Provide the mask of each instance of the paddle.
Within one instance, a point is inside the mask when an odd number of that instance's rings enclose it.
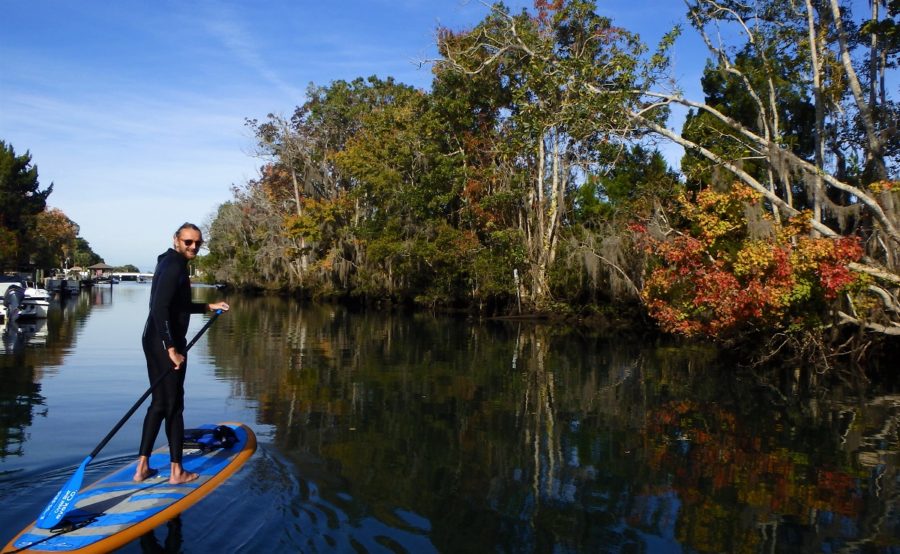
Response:
[[[82,462],[70,479],[57,493],[41,514],[36,523],[37,527],[44,529],[52,528],[62,520],[66,513],[68,507],[75,498],[81,487],[86,467],[94,457],[98,454],[138,408],[170,372],[165,372],[157,378],[130,409],[87,457]],[[193,346],[200,337],[212,324],[223,311],[217,309],[212,316],[188,344],[185,349],[185,354]]]

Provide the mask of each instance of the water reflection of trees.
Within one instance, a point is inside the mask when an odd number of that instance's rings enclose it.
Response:
[[[235,393],[258,400],[262,421],[275,425],[277,446],[295,462],[304,479],[318,483],[320,494],[347,494],[360,501],[366,514],[403,528],[396,509],[409,510],[430,520],[430,538],[439,550],[462,551],[474,544],[517,550],[648,548],[679,544],[704,552],[849,546],[854,541],[888,545],[898,530],[897,501],[898,401],[889,395],[867,404],[834,390],[831,397],[773,395],[772,387],[713,368],[708,352],[656,346],[636,347],[532,324],[473,325],[463,321],[349,312],[338,308],[305,306],[274,299],[234,299],[229,324],[210,329],[210,340],[220,368],[234,379]]]
[[[0,378],[4,384],[0,388],[0,459],[13,455],[22,455],[26,429],[31,425],[33,418],[33,407],[43,404],[44,400],[40,393],[40,387],[34,380],[34,367],[27,364],[22,353],[0,353]]]
[[[864,401],[850,391],[831,390],[831,398],[806,397],[777,408],[770,387],[724,378],[710,368],[675,386],[669,395],[654,405],[653,415],[641,431],[647,443],[647,466],[669,475],[672,488],[682,502],[676,537],[681,542],[705,551],[770,550],[821,551],[866,544],[896,545],[900,523],[897,513],[898,436],[883,432],[884,426],[895,428],[900,404],[883,410],[884,396]],[[695,383],[715,383],[717,392],[696,393]],[[874,440],[879,446],[877,465],[866,461],[874,454],[870,445]],[[867,430],[863,420],[878,421],[882,431]],[[854,435],[868,438],[853,441]]]
[[[71,351],[79,325],[83,323],[90,308],[86,297],[74,297],[52,300],[47,320],[7,322],[0,326],[0,338],[2,342],[0,350],[0,438],[0,460],[9,456],[22,455],[28,429],[36,416],[43,415],[45,402],[40,384],[47,367],[60,367],[66,353]]]

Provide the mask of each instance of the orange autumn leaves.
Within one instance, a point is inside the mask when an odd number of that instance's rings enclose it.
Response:
[[[679,214],[684,218],[685,226],[663,239],[653,238],[639,226],[634,227],[640,243],[652,259],[642,295],[650,314],[665,331],[688,336],[705,336],[722,339],[750,330],[776,331],[818,325],[831,302],[865,284],[865,277],[848,269],[848,264],[862,258],[863,250],[856,237],[824,238],[811,236],[809,232],[810,213],[804,213],[778,226],[770,214],[759,209],[762,200],[759,194],[744,187],[736,187],[726,193],[703,189],[692,202],[683,195],[679,198]]]

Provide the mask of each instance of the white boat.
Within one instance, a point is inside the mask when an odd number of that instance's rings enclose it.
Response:
[[[4,276],[0,282],[0,289],[6,310],[5,319],[12,321],[34,319],[44,319],[48,317],[49,307],[49,294],[46,290],[38,288],[20,278]]]
[[[18,320],[29,319],[45,319],[48,317],[49,307],[49,300],[37,298],[32,298],[25,296],[20,303],[17,318]]]
[[[25,290],[21,288],[22,284],[22,280],[14,276],[0,275],[0,302],[3,306],[0,311],[4,324],[16,318],[18,311],[18,302],[23,295],[15,293]]]
[[[40,299],[49,301],[51,295],[49,291],[43,288],[39,288],[36,283],[26,281],[25,298],[31,298]]]

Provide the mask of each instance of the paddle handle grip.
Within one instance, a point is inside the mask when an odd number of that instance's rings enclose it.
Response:
[[[106,445],[111,439],[121,428],[146,399],[150,396],[155,389],[169,374],[169,372],[164,372],[152,382],[150,386],[138,400],[118,422],[89,455],[89,459],[93,459]],[[222,310],[216,310],[212,316],[187,345],[185,349],[185,354],[189,350],[213,323],[222,312]]]

